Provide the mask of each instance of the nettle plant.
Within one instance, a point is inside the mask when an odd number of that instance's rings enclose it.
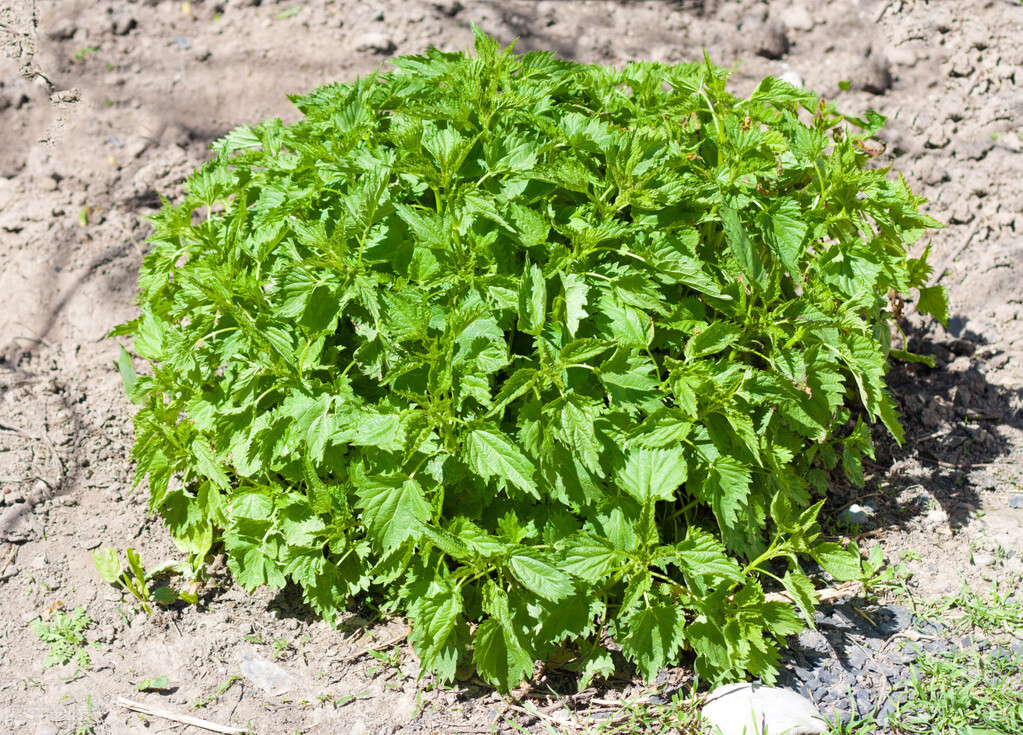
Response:
[[[907,258],[906,247],[935,225],[902,180],[868,168],[865,143],[884,123],[879,115],[848,119],[810,93],[767,77],[746,100],[725,92],[725,71],[706,64],[632,63],[623,69],[580,65],[542,53],[514,54],[477,31],[475,54],[439,52],[393,60],[394,71],[293,98],[304,119],[240,127],[213,145],[215,157],[188,180],[186,198],[159,211],[139,280],[141,317],[120,328],[154,372],[135,380],[137,481],[147,477],[153,507],[197,563],[221,543],[237,581],[246,588],[299,585],[308,604],[332,623],[364,593],[411,620],[413,645],[425,667],[448,681],[473,664],[481,677],[505,691],[530,676],[541,659],[593,676],[615,671],[609,650],[618,648],[646,680],[690,649],[702,678],[774,677],[778,641],[812,623],[816,587],[800,565],[812,558],[837,581],[862,575],[857,551],[823,541],[817,519],[831,470],[841,464],[851,481],[862,483],[861,454],[872,452],[869,422],[879,418],[898,440],[903,433],[884,383],[894,304],[916,289],[918,309],[944,319],[944,293],[926,286],[927,258]],[[765,600],[765,587],[787,591],[796,604]]]

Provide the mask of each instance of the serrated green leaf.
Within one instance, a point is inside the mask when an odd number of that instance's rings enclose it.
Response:
[[[934,316],[943,326],[947,327],[948,320],[947,305],[947,298],[943,287],[939,285],[934,286],[923,286],[919,288],[919,297],[917,303],[917,310],[922,314],[928,314]]]
[[[800,263],[803,252],[803,242],[808,228],[803,219],[803,214],[797,202],[791,198],[784,198],[773,204],[769,209],[758,215],[757,220],[765,242],[791,276],[798,279],[802,272]]]
[[[589,534],[580,534],[567,540],[564,544],[563,557],[559,564],[560,569],[570,574],[593,584],[599,584],[618,568],[622,557],[619,551],[605,539]]]
[[[791,597],[802,614],[807,624],[815,628],[813,612],[817,602],[817,593],[811,581],[801,573],[788,570],[782,580],[782,584]]]
[[[487,415],[490,416],[497,413],[506,406],[532,389],[538,380],[539,374],[537,370],[532,368],[521,368],[513,373],[503,384],[490,410]]]
[[[615,476],[619,486],[642,504],[655,501],[669,501],[674,499],[676,490],[685,482],[688,476],[688,467],[681,450],[677,448],[670,449],[634,449],[627,452],[624,468]]]
[[[534,660],[515,635],[494,618],[488,618],[481,623],[475,633],[473,659],[482,678],[506,692],[518,686],[521,681],[532,674]]]
[[[763,263],[748,235],[746,230],[735,208],[731,204],[725,203],[721,205],[720,214],[726,240],[733,255],[746,275],[752,283],[759,285],[761,289],[766,289],[766,276]]]
[[[623,653],[636,664],[640,674],[645,682],[653,682],[661,669],[667,664],[674,661],[684,639],[684,612],[679,606],[671,604],[655,603],[631,613],[625,622],[627,632],[621,641]]]
[[[862,576],[859,554],[834,543],[826,542],[814,547],[811,553],[814,559],[833,577],[839,581],[859,580]]]
[[[374,476],[366,478],[357,488],[358,502],[370,538],[385,551],[395,548],[411,536],[417,535],[421,525],[431,517],[433,510],[424,497],[422,486],[415,479],[404,476]]]
[[[541,270],[536,264],[527,265],[523,274],[518,294],[518,328],[527,334],[538,335],[544,326],[546,319],[546,304],[547,300],[546,283]]]
[[[574,337],[578,331],[579,323],[589,315],[586,311],[588,286],[579,276],[572,274],[560,274],[564,291],[565,307],[565,323],[569,334]]]
[[[119,584],[122,572],[122,567],[116,549],[109,547],[103,547],[92,552],[94,564],[101,578],[109,584],[114,585]]]
[[[741,326],[730,322],[718,321],[693,336],[687,343],[685,349],[686,360],[692,360],[718,353],[735,342],[743,331]]]
[[[677,562],[688,577],[705,577],[709,579],[720,579],[738,582],[741,578],[739,567],[735,560],[727,555],[724,545],[708,533],[696,527],[689,527],[685,539],[676,544]]]
[[[558,601],[570,594],[573,590],[570,578],[561,570],[540,558],[538,553],[523,548],[512,553],[508,558],[508,567],[512,574],[523,586],[539,596],[554,602]]]
[[[467,632],[463,618],[463,603],[460,589],[446,580],[431,583],[426,594],[416,598],[412,605],[413,626],[410,631],[410,640],[424,667],[435,670],[442,681],[454,681],[456,669],[465,651]]]
[[[491,425],[482,425],[470,431],[465,440],[465,450],[466,460],[477,473],[486,478],[498,478],[508,482],[536,498],[541,498],[534,480],[536,468],[532,461],[499,429]]]
[[[568,343],[561,351],[559,357],[560,362],[565,365],[583,364],[591,358],[608,351],[612,346],[603,340],[591,338],[581,338]]]

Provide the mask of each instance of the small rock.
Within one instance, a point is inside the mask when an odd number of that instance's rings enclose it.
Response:
[[[946,511],[940,508],[936,508],[927,512],[924,517],[927,522],[935,524],[942,524],[948,522],[948,515]]]
[[[108,626],[103,628],[99,631],[98,642],[106,644],[112,644],[116,636],[116,629],[112,626]]]
[[[878,95],[884,94],[892,85],[892,78],[890,68],[890,63],[885,55],[877,52],[872,52],[861,66],[855,76],[856,87],[871,94]]]
[[[76,24],[70,19],[65,18],[56,22],[46,34],[51,40],[58,41],[68,40],[73,38],[78,29]]]
[[[114,36],[122,36],[126,35],[137,27],[137,21],[133,16],[125,14],[114,16],[111,29]]]
[[[986,567],[994,564],[996,560],[992,554],[986,553],[973,554],[973,565],[980,567]]]
[[[875,511],[873,507],[869,505],[861,506],[857,504],[853,504],[840,514],[840,518],[846,525],[862,525],[868,522]]]
[[[933,186],[950,181],[950,176],[946,168],[941,165],[934,159],[926,159],[923,163],[918,175],[923,184]]]
[[[1018,509],[1023,508],[1023,495],[1017,495],[1009,498],[1008,503],[1009,507]]]
[[[817,735],[827,732],[828,727],[815,706],[806,698],[790,690],[776,688],[755,684],[741,683],[719,687],[709,694],[702,711],[704,717],[720,730],[722,735],[764,735],[783,732],[789,735]]]
[[[452,17],[462,10],[464,7],[459,0],[434,0],[433,5],[439,12],[447,16]]]
[[[789,69],[779,75],[779,79],[788,83],[798,88],[804,88],[804,82],[802,78],[795,70]]]
[[[29,564],[29,567],[33,569],[43,569],[47,565],[48,561],[45,555],[41,554],[33,558]]]
[[[86,550],[91,550],[96,548],[100,546],[102,542],[100,538],[91,538],[82,542],[82,548]]]
[[[239,632],[243,635],[251,635],[253,632],[253,627],[251,623],[247,622],[242,622],[238,627]]]
[[[799,3],[795,3],[780,11],[779,16],[780,20],[790,29],[801,31],[807,31],[812,30],[815,24],[812,14],[805,6]]]
[[[741,21],[738,27],[746,44],[757,55],[774,60],[782,58],[789,50],[790,44],[785,25],[781,20],[774,18],[768,18],[763,9],[757,9]]]
[[[367,32],[358,37],[355,43],[356,50],[362,52],[370,52],[380,54],[388,54],[393,52],[397,47],[393,39],[384,33],[374,32]]]
[[[859,671],[865,667],[870,658],[864,649],[858,646],[853,646],[848,649],[847,657],[848,669],[855,671]]]
[[[175,46],[183,50],[187,50],[191,48],[191,44],[190,40],[184,37],[176,37],[171,41],[171,45]]]
[[[287,683],[288,677],[287,672],[276,664],[254,656],[250,650],[246,649],[242,655],[242,660],[240,668],[242,675],[258,687],[272,696],[278,696],[289,691],[291,686]]]

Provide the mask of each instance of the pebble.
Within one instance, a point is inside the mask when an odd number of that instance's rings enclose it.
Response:
[[[858,88],[871,94],[878,95],[884,94],[892,85],[892,77],[890,69],[890,62],[884,54],[877,52],[873,52],[867,57],[854,76]]]
[[[247,622],[242,622],[238,627],[239,632],[243,635],[251,635],[253,632],[253,627],[251,623]]]
[[[96,548],[100,546],[102,542],[100,538],[90,538],[82,542],[82,548],[86,550],[91,550]]]
[[[1008,503],[1009,507],[1019,509],[1023,508],[1023,495],[1016,495],[1009,498]]]
[[[924,516],[925,520],[930,523],[939,524],[947,523],[949,519],[947,512],[940,508],[929,510]]]
[[[798,88],[804,88],[804,80],[795,70],[789,69],[779,75],[779,79],[788,83]]]
[[[175,37],[170,44],[184,50],[187,50],[191,48],[191,44],[190,40],[184,37]]]
[[[783,732],[789,735],[816,735],[827,732],[828,726],[813,703],[794,691],[757,684],[741,683],[719,687],[708,695],[702,711],[704,717],[720,730],[721,735],[764,735]]]
[[[355,42],[355,47],[357,51],[364,52],[370,52],[380,54],[388,54],[393,52],[398,47],[392,38],[385,34],[380,32],[367,32],[358,37]]]
[[[795,3],[780,11],[779,16],[781,21],[790,29],[801,31],[807,31],[812,30],[815,24],[813,17],[811,13],[806,6],[799,3]]]
[[[433,5],[435,9],[446,16],[453,17],[465,7],[462,4],[459,0],[434,0]]]
[[[996,560],[992,554],[986,553],[973,554],[973,565],[980,567],[985,567],[993,565]]]
[[[774,60],[780,59],[789,51],[790,45],[785,24],[779,19],[768,19],[763,12],[755,12],[741,21],[739,27],[745,42],[749,44],[749,48],[757,55]]]
[[[868,505],[861,506],[857,504],[852,504],[846,510],[841,513],[840,518],[846,525],[862,525],[868,522],[873,515],[875,510],[872,506]]]
[[[255,656],[249,648],[243,652],[240,669],[242,675],[257,687],[273,696],[278,696],[289,691],[291,687],[288,683],[288,673],[278,665]]]
[[[51,40],[58,41],[69,40],[74,37],[78,29],[76,24],[70,19],[65,18],[57,21],[46,34]]]

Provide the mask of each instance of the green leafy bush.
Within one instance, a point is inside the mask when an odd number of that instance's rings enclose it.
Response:
[[[614,671],[606,644],[612,639],[647,680],[689,648],[705,678],[773,677],[777,641],[805,625],[791,604],[765,601],[765,587],[787,590],[811,625],[815,588],[798,563],[810,556],[838,580],[860,577],[857,553],[821,540],[816,518],[830,470],[841,464],[852,482],[862,482],[861,454],[873,451],[867,422],[879,418],[898,439],[903,433],[883,383],[892,317],[889,299],[919,289],[918,309],[944,317],[944,293],[926,286],[926,258],[907,258],[905,247],[934,225],[902,181],[868,168],[864,144],[884,118],[845,118],[815,96],[769,77],[745,100],[725,92],[725,73],[711,64],[584,66],[537,52],[518,57],[478,32],[475,55],[439,52],[394,60],[395,71],[292,98],[305,118],[289,126],[276,119],[234,130],[213,146],[216,157],[188,180],[186,199],[159,212],[139,281],[141,317],[120,329],[155,370],[150,378],[122,369],[137,402],[136,478],[147,477],[152,501],[179,543],[199,560],[222,542],[235,578],[246,588],[299,584],[308,604],[333,623],[353,597],[367,591],[413,621],[412,641],[425,666],[447,680],[471,661],[483,678],[506,690],[532,674],[535,660],[554,658],[589,677]]]

